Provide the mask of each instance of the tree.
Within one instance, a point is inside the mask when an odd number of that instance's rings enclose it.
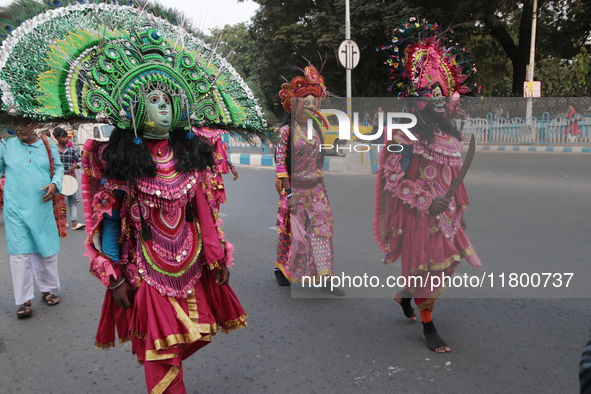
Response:
[[[531,33],[533,14],[533,0],[499,0],[495,1],[485,0],[460,0],[452,2],[439,0],[419,0],[419,4],[428,9],[441,23],[462,23],[473,33],[478,30],[478,36],[491,35],[498,43],[512,64],[512,94],[523,97],[523,83],[526,79],[526,75],[531,44]],[[536,38],[536,58],[542,59],[550,55],[561,58],[572,58],[579,52],[591,30],[588,19],[591,14],[591,5],[589,0],[538,0],[538,20]]]
[[[588,52],[586,48],[582,47],[579,53],[572,59],[565,60],[555,57],[547,57],[538,62],[538,71],[535,75],[539,75],[542,82],[542,90],[545,96],[552,97],[561,97],[588,96],[590,92],[591,82],[590,66],[591,60]]]
[[[437,23],[443,31],[450,27],[457,43],[468,50],[477,66],[477,81],[484,96],[523,95],[523,86],[529,61],[533,0],[418,0],[414,1],[350,0],[351,14],[351,37],[360,46],[361,58],[359,65],[352,72],[352,89],[354,97],[380,97],[390,95],[385,88],[389,77],[383,64],[386,58],[384,53],[376,50],[387,43],[393,30],[401,21],[413,16]],[[284,77],[289,80],[297,73],[284,68],[289,65],[306,66],[305,56],[318,66],[320,57],[327,60],[323,74],[329,91],[340,96],[345,96],[345,69],[338,63],[337,49],[344,37],[345,0],[255,0],[260,6],[249,30],[255,41],[255,54],[253,76],[274,113],[279,116],[284,115],[277,95]],[[583,59],[576,61],[581,66],[575,74],[570,63],[582,52],[591,31],[591,0],[538,0],[538,14],[535,77],[539,80],[549,79],[549,83],[543,82],[544,94],[582,94],[582,85],[574,80],[588,80],[589,70],[583,66]],[[576,89],[556,89],[549,86],[580,86]],[[558,73],[562,74],[560,83],[556,77]]]
[[[327,86],[332,93],[345,97],[345,69],[339,64],[337,54],[338,46],[345,38],[345,0],[255,0],[260,6],[251,26],[252,35],[256,37],[257,58],[255,62],[257,79],[268,102],[273,102],[274,111],[279,117],[283,112],[277,95],[283,78],[290,80],[296,73],[284,67],[291,65],[304,67],[307,63],[304,57],[318,66],[322,59],[326,61],[323,74]],[[383,1],[351,0],[351,37],[359,45],[361,52],[361,60],[359,66],[352,71],[353,95],[357,97],[382,96],[390,95],[385,87],[388,80],[386,68],[382,66],[386,56],[375,50],[387,41],[392,28],[409,15],[415,15],[417,10],[404,1]]]
[[[249,30],[249,26],[245,23],[240,23],[233,25],[226,25],[222,28],[217,28],[211,29],[211,34],[205,38],[205,41],[213,45],[217,44],[216,52],[227,58],[230,63],[243,78],[255,95],[259,104],[264,110],[267,115],[273,114],[269,110],[269,105],[264,95],[258,82],[257,75],[255,71],[257,54],[255,38]],[[270,121],[276,120],[271,116]]]

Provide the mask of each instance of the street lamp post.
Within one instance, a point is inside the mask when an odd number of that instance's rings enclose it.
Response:
[[[533,0],[532,21],[532,25],[530,47],[528,70],[526,78],[528,82],[533,82],[534,78],[535,47],[536,39],[537,15],[537,0]],[[535,142],[536,136],[536,130],[534,122],[532,118],[533,112],[533,97],[528,97],[527,101],[526,112],[526,122],[530,125],[531,129],[531,138],[532,142]],[[524,94],[528,90],[524,89]]]
[[[346,67],[346,84],[347,106],[347,114],[351,120],[352,109],[351,100],[352,93],[351,78],[351,67]],[[345,30],[346,40],[351,40],[350,27],[350,5],[349,0],[346,0],[345,5]]]

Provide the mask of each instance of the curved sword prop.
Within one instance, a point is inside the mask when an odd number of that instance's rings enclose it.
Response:
[[[455,193],[463,181],[467,173],[473,159],[475,151],[475,138],[473,134],[470,140],[469,149],[466,157],[458,175],[453,182],[445,195],[445,198],[450,199]]]

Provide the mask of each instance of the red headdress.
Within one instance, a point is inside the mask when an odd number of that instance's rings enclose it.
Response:
[[[291,112],[291,99],[305,97],[309,95],[323,99],[329,95],[326,87],[324,84],[324,78],[321,76],[319,71],[310,63],[304,70],[298,69],[304,73],[304,76],[298,76],[292,79],[290,83],[284,83],[280,92],[279,93],[283,107],[287,112]]]

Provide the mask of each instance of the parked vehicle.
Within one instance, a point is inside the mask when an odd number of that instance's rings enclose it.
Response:
[[[347,144],[348,140],[339,140],[339,126],[338,117],[333,114],[324,114],[326,120],[328,124],[328,129],[324,133],[324,143],[327,144],[334,145],[331,153],[337,156],[346,156],[346,151],[340,148],[338,150],[336,146],[340,147]],[[371,134],[373,129],[371,126],[364,126],[361,122],[358,127],[361,134]],[[357,140],[357,138],[352,135],[352,139]]]
[[[98,124],[84,124],[80,125],[76,134],[77,135],[76,148],[81,152],[86,141],[86,140],[91,139],[97,141],[108,141],[111,134],[114,128],[114,126],[106,124]]]

